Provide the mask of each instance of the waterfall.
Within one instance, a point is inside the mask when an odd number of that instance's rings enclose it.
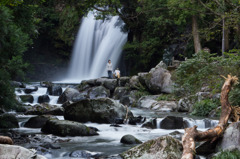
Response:
[[[127,33],[123,33],[119,27],[123,25],[123,21],[117,16],[110,17],[110,19],[105,21],[101,20],[95,20],[94,14],[90,12],[87,17],[84,17],[81,24],[74,46],[69,68],[67,76],[65,81],[78,82],[85,79],[89,79],[98,78],[102,76],[107,76],[106,65],[109,58],[112,62],[114,70],[117,66],[118,60],[121,54],[122,48],[125,43],[126,43],[127,39]]]

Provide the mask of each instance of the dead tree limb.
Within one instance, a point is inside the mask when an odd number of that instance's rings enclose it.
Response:
[[[228,77],[227,78],[223,77],[225,78],[225,82],[223,86],[222,85],[221,96],[220,102],[221,100],[221,105],[222,111],[221,109],[221,114],[218,125],[215,127],[204,132],[199,131],[197,130],[197,126],[195,126],[191,128],[187,128],[185,129],[185,133],[182,138],[183,150],[182,158],[180,159],[194,159],[196,151],[195,150],[195,142],[204,141],[214,141],[219,137],[222,135],[226,128],[228,123],[228,119],[229,119],[233,109],[232,108],[228,100],[228,95],[233,85],[238,83],[238,78],[235,76],[228,75]]]

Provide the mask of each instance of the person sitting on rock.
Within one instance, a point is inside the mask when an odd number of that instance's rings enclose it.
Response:
[[[115,77],[119,79],[120,77],[120,71],[118,67],[115,71]]]

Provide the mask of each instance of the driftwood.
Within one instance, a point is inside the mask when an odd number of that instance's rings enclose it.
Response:
[[[0,136],[0,144],[6,144],[13,145],[13,141],[10,137],[6,136]]]
[[[237,83],[238,83],[238,78],[235,76],[228,75],[228,77],[227,78],[223,77],[225,78],[225,82],[223,86],[222,85],[221,96],[220,102],[221,100],[221,105],[222,111],[221,109],[221,114],[218,125],[215,127],[204,132],[199,131],[197,130],[197,126],[193,126],[192,128],[187,128],[185,129],[185,133],[182,138],[183,150],[182,158],[180,159],[194,159],[196,151],[195,150],[195,142],[204,141],[210,141],[212,142],[222,135],[226,128],[228,124],[228,120],[232,117],[234,121],[240,120],[238,115],[240,111],[239,107],[232,107],[229,102],[228,99],[228,95],[230,91],[232,86]]]

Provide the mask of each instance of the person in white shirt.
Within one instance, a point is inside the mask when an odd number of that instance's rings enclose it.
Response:
[[[107,66],[108,78],[110,78],[111,80],[112,76],[112,72],[113,72],[111,60],[108,60]]]
[[[115,71],[115,76],[116,78],[120,78],[120,71],[118,67]]]

